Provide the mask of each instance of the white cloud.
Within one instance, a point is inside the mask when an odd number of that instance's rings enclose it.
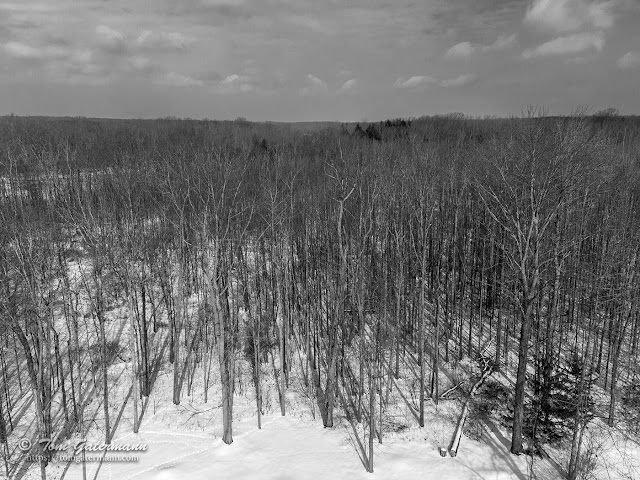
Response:
[[[93,51],[83,48],[76,48],[66,45],[53,45],[35,46],[20,42],[9,42],[0,46],[0,50],[11,60],[30,64],[33,69],[23,72],[32,75],[38,75],[57,83],[102,85],[109,82],[114,72],[94,60]]]
[[[513,34],[508,36],[504,35],[500,35],[492,44],[482,46],[481,49],[484,52],[488,52],[500,50],[504,49],[514,44],[517,38],[517,34]]]
[[[18,59],[41,59],[41,50],[19,42],[9,42],[4,45],[4,50],[10,57]]]
[[[444,56],[451,58],[467,58],[478,51],[485,53],[504,49],[515,43],[517,37],[516,33],[508,36],[504,35],[500,35],[494,42],[488,45],[476,44],[467,41],[461,42],[448,49]]]
[[[407,79],[403,77],[398,78],[394,83],[394,87],[397,88],[409,89],[416,88],[422,86],[426,86],[437,83],[436,79],[430,76],[413,76]]]
[[[161,33],[145,30],[135,40],[134,44],[137,48],[153,50],[164,50],[168,51],[175,50],[177,51],[186,49],[193,44],[195,40],[193,37],[189,37],[177,32]]]
[[[126,59],[125,63],[128,68],[133,72],[147,75],[156,72],[160,70],[160,66],[153,62],[150,58],[142,56],[133,56]]]
[[[72,53],[69,49],[58,46],[47,46],[39,48],[20,42],[9,42],[4,45],[4,51],[9,57],[20,60],[44,60],[61,59],[66,58],[72,55]]]
[[[306,15],[292,14],[281,18],[295,27],[303,28],[302,29],[322,35],[335,35],[334,22],[331,20],[323,22]]]
[[[223,94],[246,93],[256,91],[256,87],[255,84],[249,76],[244,74],[235,74],[235,73],[227,76],[218,83],[213,85],[213,92]]]
[[[237,74],[231,74],[223,79],[220,84],[226,85],[233,84],[233,83],[241,80],[241,77]]]
[[[577,31],[586,28],[606,29],[612,27],[615,21],[613,9],[619,2],[615,0],[604,1],[580,0],[534,0],[527,10],[525,15],[524,22],[539,28],[563,33]]]
[[[457,44],[447,50],[445,56],[451,58],[465,58],[470,56],[475,52],[476,47],[469,42],[465,41]]]
[[[31,44],[15,41],[0,45],[0,52],[8,59],[30,65],[29,70],[25,70],[25,74],[42,76],[57,83],[102,85],[115,78],[124,77],[144,78],[155,84],[186,87],[204,85],[203,80],[178,73],[146,56],[136,54],[136,49],[128,43],[123,34],[107,26],[99,25],[95,30],[100,43],[98,49],[91,49],[74,45],[65,41],[53,42],[46,44]]]
[[[472,74],[464,74],[457,77],[441,81],[440,84],[443,87],[454,87],[467,85],[471,83],[476,79],[476,75]]]
[[[562,36],[531,49],[526,50],[522,53],[522,57],[526,59],[541,56],[575,54],[590,50],[600,51],[604,48],[605,40],[601,32],[592,33],[588,32]]]
[[[640,68],[640,53],[631,51],[628,52],[617,60],[617,64],[619,68],[624,69]]]
[[[173,72],[169,72],[158,78],[154,79],[154,83],[165,86],[180,87],[199,86],[203,85],[202,81],[179,73]]]
[[[580,65],[588,62],[590,60],[589,59],[583,56],[579,56],[575,57],[567,58],[566,62],[570,64]]]
[[[142,31],[137,37],[133,38],[129,37],[121,32],[105,25],[98,25],[96,28],[96,34],[98,38],[98,44],[102,50],[112,54],[125,54],[133,52],[146,52],[150,51],[161,52],[184,51],[195,42],[195,38],[184,35],[178,32],[156,32],[149,30]]]
[[[358,82],[357,79],[353,78],[349,80],[348,80],[340,87],[339,92],[345,92],[352,91],[358,86]]]
[[[127,45],[125,37],[122,33],[106,25],[98,25],[96,28],[96,33],[98,36],[101,46],[106,50],[115,53],[127,50]]]
[[[302,88],[301,93],[304,95],[312,95],[320,93],[327,91],[328,87],[325,81],[311,74],[307,74],[306,79],[306,85]]]
[[[65,69],[77,71],[88,71],[96,69],[91,51],[86,49],[75,49],[67,46],[55,45],[49,45],[37,47],[20,42],[8,42],[2,46],[2,49],[8,57],[14,60],[31,62],[41,64],[44,68],[53,69],[59,72]]]

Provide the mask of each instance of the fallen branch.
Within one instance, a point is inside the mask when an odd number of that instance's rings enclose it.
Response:
[[[480,362],[482,366],[482,372],[480,378],[473,386],[465,402],[453,437],[449,447],[449,453],[452,457],[456,457],[461,439],[463,428],[469,413],[470,405],[471,401],[479,389],[490,375],[495,371],[493,360],[484,355],[489,346],[488,344],[480,355]]]
[[[466,380],[452,387],[443,393],[443,394],[438,398],[443,399],[448,395],[453,392],[461,386],[466,383]]]

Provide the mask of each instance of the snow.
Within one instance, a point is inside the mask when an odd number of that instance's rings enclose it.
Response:
[[[292,355],[293,368],[286,397],[287,416],[280,416],[273,366],[280,364],[277,351],[273,360],[262,365],[262,390],[265,413],[262,418],[262,429],[257,428],[256,406],[250,366],[239,351],[233,424],[234,442],[229,446],[222,442],[221,394],[217,366],[214,360],[208,396],[210,402],[204,403],[204,373],[201,365],[196,368],[192,387],[185,381],[180,406],[172,403],[172,367],[166,360],[166,328],[160,328],[157,334],[150,334],[151,358],[162,357],[150,397],[138,403],[138,410],[143,413],[139,433],[132,434],[131,367],[127,341],[130,333],[127,307],[115,304],[107,313],[107,337],[123,346],[109,369],[109,400],[114,444],[147,444],[147,451],[130,453],[140,459],[136,462],[90,462],[86,464],[87,479],[143,480],[256,479],[424,479],[487,480],[528,479],[530,468],[538,479],[557,479],[563,476],[562,468],[567,464],[566,452],[552,451],[552,460],[535,459],[532,467],[530,457],[510,455],[508,435],[502,427],[487,421],[479,442],[464,435],[456,458],[439,456],[439,447],[448,447],[460,412],[460,401],[443,399],[437,407],[429,400],[425,406],[425,428],[417,427],[416,413],[419,385],[416,380],[416,357],[410,352],[401,361],[400,378],[393,380],[388,404],[383,416],[383,444],[374,443],[374,474],[366,473],[360,441],[366,445],[364,424],[350,424],[341,407],[336,409],[336,427],[324,428],[302,382],[302,374],[297,355]],[[627,441],[620,435],[608,438],[603,424],[601,429],[593,428],[593,437],[608,440],[597,445],[600,456],[598,478],[635,478],[640,466],[627,464],[635,458],[640,464],[640,449],[635,441]],[[85,357],[84,364],[84,394],[89,396],[85,410],[89,442],[98,443],[104,441],[102,399],[99,385],[95,386]],[[440,380],[441,392],[467,379],[475,368],[471,359],[442,363]],[[83,469],[79,463],[51,463],[47,469],[48,479],[83,479]],[[96,340],[87,323],[91,317],[88,296],[80,295],[80,313],[86,316],[81,336],[89,346]],[[25,395],[14,403],[14,412],[33,418],[31,393],[26,388]],[[35,422],[21,421],[10,437],[13,443],[23,436],[35,437]],[[90,266],[70,263],[71,285],[79,285]],[[17,478],[27,480],[40,478],[39,466],[34,463],[18,470]],[[66,329],[62,323],[58,327],[62,346],[66,344]],[[513,382],[504,372],[495,376],[504,383]],[[347,353],[347,358],[356,362],[357,355]],[[60,408],[58,404],[53,414],[60,419]]]
[[[474,479],[501,480],[526,478],[522,470],[525,466],[490,446],[467,440],[463,456],[442,458],[429,442],[414,442],[398,441],[376,445],[373,476],[366,472],[344,428],[326,429],[316,423],[293,416],[264,417],[263,429],[257,430],[255,419],[237,422],[233,445],[226,445],[210,434],[197,434],[166,429],[146,429],[138,435],[128,434],[114,439],[114,443],[148,443],[148,451],[138,453],[140,460],[136,463],[104,463],[97,473],[97,465],[87,464],[87,476],[92,479],[96,473],[100,479],[125,479],[148,480],[251,479],[255,478],[279,480],[292,479],[364,479],[373,478],[396,479]],[[81,465],[72,464],[64,477],[70,479],[83,478]]]

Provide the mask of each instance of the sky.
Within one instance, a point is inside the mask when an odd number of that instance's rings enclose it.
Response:
[[[0,114],[146,118],[170,116],[197,118],[287,121],[361,121],[460,112],[470,115],[517,115],[533,105],[552,114],[572,113],[581,108],[618,108],[622,114],[640,114],[640,0],[19,0],[0,2]]]

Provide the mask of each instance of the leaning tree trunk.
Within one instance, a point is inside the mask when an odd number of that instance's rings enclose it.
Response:
[[[492,374],[493,370],[489,364],[486,364],[483,369],[480,379],[474,384],[465,402],[453,437],[449,447],[449,453],[454,458],[457,454],[463,429],[465,423],[469,413],[470,403],[473,399],[479,389],[484,383],[488,377]]]
[[[2,444],[5,469],[6,475],[9,479],[9,466],[8,462],[9,458],[9,452],[7,442],[7,430],[3,410],[3,402],[1,397],[0,400],[0,444]]]

